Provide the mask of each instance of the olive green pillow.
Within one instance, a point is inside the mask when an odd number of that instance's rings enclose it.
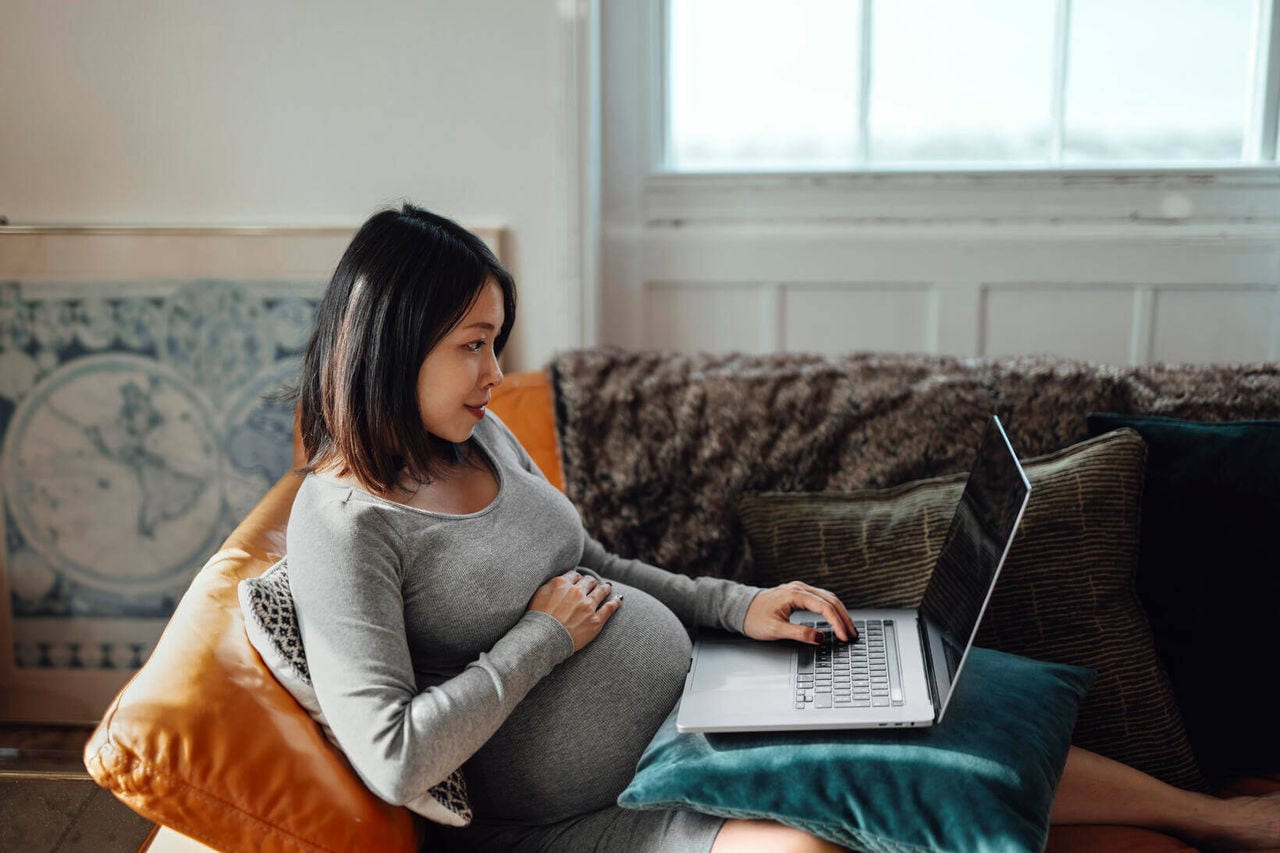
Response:
[[[1146,447],[1135,430],[1119,430],[1023,463],[1033,488],[1022,525],[1003,568],[976,641],[980,645],[1031,658],[1087,667],[1099,673],[1079,712],[1073,743],[1131,765],[1176,786],[1203,790],[1206,784],[1193,756],[1169,680],[1156,655],[1152,632],[1134,589]],[[821,493],[745,492],[737,507],[755,565],[754,584],[767,585],[799,579],[834,592],[847,607],[918,607],[967,475],[926,479],[887,489]]]

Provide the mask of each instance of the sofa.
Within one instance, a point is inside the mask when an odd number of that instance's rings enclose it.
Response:
[[[855,354],[847,356],[638,353],[601,347],[559,352],[546,369],[513,373],[494,392],[490,408],[513,430],[541,470],[579,506],[587,529],[612,551],[679,571],[762,582],[741,517],[744,498],[810,491],[859,493],[963,473],[983,418],[997,411],[1023,458],[1052,453],[1087,438],[1086,411],[1142,412],[1219,421],[1280,417],[1280,373],[1272,366],[1117,368],[1049,358],[964,360],[936,356]],[[92,778],[132,809],[160,825],[151,850],[430,850],[430,826],[407,810],[370,794],[318,726],[273,677],[246,637],[236,587],[240,580],[260,575],[285,553],[285,526],[300,479],[284,474],[196,575],[150,658],[113,700],[83,751]],[[1049,834],[1049,851],[1172,851],[1192,848],[1155,830],[1117,826],[1057,826]],[[1280,775],[1258,771],[1238,778],[1191,781],[1224,794],[1280,790]],[[304,462],[295,436],[295,465]]]

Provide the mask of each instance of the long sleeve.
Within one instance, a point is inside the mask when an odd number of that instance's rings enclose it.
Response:
[[[527,611],[487,653],[482,653],[455,677],[418,692],[406,634],[398,535],[375,508],[345,502],[327,505],[326,513],[293,512],[288,533],[290,580],[302,639],[318,700],[337,741],[362,780],[375,794],[396,805],[411,802],[448,776],[489,740],[529,691],[559,663],[574,654],[570,632],[548,613]]]
[[[690,578],[634,559],[628,560],[609,553],[602,544],[590,536],[584,528],[581,566],[592,570],[602,577],[633,586],[654,596],[672,611],[688,629],[701,626],[742,633],[747,610],[755,596],[762,588],[711,577]],[[545,476],[506,426],[502,424],[502,431],[515,451],[523,468],[545,480]]]

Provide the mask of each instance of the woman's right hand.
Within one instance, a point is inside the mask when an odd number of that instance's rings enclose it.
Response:
[[[598,635],[605,623],[620,606],[621,596],[606,600],[613,588],[609,582],[599,583],[592,577],[572,569],[544,583],[532,597],[529,608],[550,614],[564,625],[570,633],[573,640],[575,654]]]

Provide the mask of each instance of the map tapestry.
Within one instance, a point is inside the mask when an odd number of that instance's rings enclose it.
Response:
[[[293,406],[281,394],[296,381],[323,283],[210,280],[0,283],[0,439],[3,445],[3,567],[8,579],[14,662],[19,669],[129,670],[141,667],[191,579],[235,525],[287,469],[292,459]]]

